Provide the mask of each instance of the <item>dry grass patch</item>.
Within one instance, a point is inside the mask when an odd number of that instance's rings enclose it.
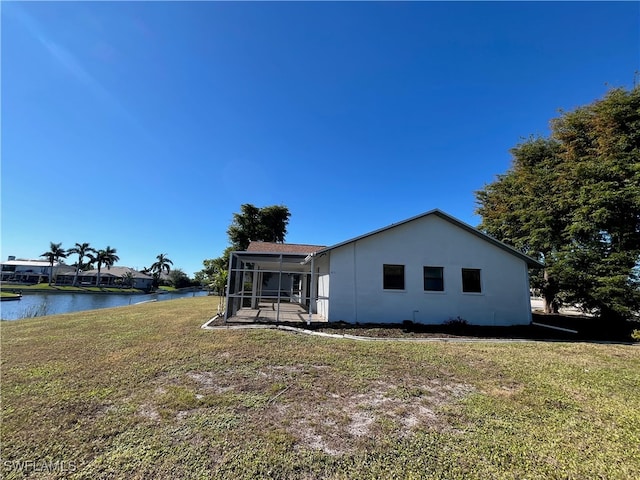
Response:
[[[335,382],[336,373],[330,365],[267,365],[252,372],[241,369],[228,368],[220,371],[191,371],[177,379],[160,378],[154,383],[166,385],[155,389],[153,403],[141,405],[139,412],[141,416],[156,421],[170,413],[183,420],[190,415],[199,415],[210,408],[222,408],[234,416],[242,417],[246,423],[263,426],[266,431],[275,430],[285,433],[294,449],[311,448],[332,455],[339,455],[357,450],[364,443],[377,442],[383,435],[386,439],[406,437],[418,428],[443,430],[449,428],[444,418],[439,418],[437,412],[447,405],[457,401],[474,390],[472,386],[455,383],[448,383],[435,379],[428,384],[408,387],[379,381],[372,383],[367,393],[359,393],[359,388],[347,389],[348,380],[342,383],[339,393],[332,393],[325,381]]]

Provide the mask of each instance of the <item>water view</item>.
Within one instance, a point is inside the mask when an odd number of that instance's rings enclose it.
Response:
[[[188,292],[177,292],[127,295],[111,294],[65,293],[42,293],[24,294],[20,300],[4,301],[0,303],[0,319],[5,320],[15,320],[40,316],[114,307],[132,305],[142,302],[155,301],[163,301],[181,298],[207,295],[207,291],[192,291]]]

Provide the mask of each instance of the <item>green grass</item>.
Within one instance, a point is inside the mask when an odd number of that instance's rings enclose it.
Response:
[[[170,292],[174,292],[179,290],[172,286],[160,286],[159,285],[158,290],[164,290]]]
[[[316,478],[344,479],[376,478],[516,479],[640,479],[640,347],[581,343],[463,343],[356,342],[267,330],[200,330],[219,304],[216,297],[193,298],[2,323],[2,478],[21,478],[47,469],[48,478]]]
[[[10,298],[14,298],[19,297],[19,294],[2,291],[0,291],[0,296],[3,297]]]

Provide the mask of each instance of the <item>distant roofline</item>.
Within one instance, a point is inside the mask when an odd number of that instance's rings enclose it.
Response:
[[[109,275],[112,276],[120,276],[129,272],[131,272],[134,278],[147,278],[152,279],[153,277],[130,267],[120,266],[113,266],[110,268],[101,268],[100,273],[101,276]],[[80,271],[78,276],[92,276],[97,275],[98,272],[97,269],[90,269],[92,270]],[[114,271],[116,272],[114,275]]]
[[[16,259],[14,260],[0,261],[0,265],[35,265],[33,264],[51,266],[50,262],[46,260],[24,259]],[[54,262],[54,266],[63,265],[67,265],[62,262],[57,261]]]

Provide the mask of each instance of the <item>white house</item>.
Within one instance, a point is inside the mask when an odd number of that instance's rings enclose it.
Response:
[[[51,268],[51,264],[45,260],[17,259],[13,256],[9,256],[7,261],[0,262],[1,276],[1,280],[5,281],[27,283],[37,283],[48,282]],[[57,261],[53,263],[53,273],[54,277],[60,273],[68,271],[71,267]]]
[[[458,319],[477,325],[509,325],[528,324],[531,320],[528,268],[541,268],[542,264],[501,242],[439,210],[433,210],[332,246],[292,250],[285,244],[280,244],[279,251],[269,251],[268,244],[263,245],[260,251],[232,252],[228,289],[226,319],[232,318],[243,308],[256,308],[262,300],[259,277],[266,272],[280,280],[291,277],[295,295],[280,294],[270,300],[280,305],[283,301],[294,302],[306,307],[313,320],[355,323],[400,323],[407,320],[425,324],[439,324]]]

